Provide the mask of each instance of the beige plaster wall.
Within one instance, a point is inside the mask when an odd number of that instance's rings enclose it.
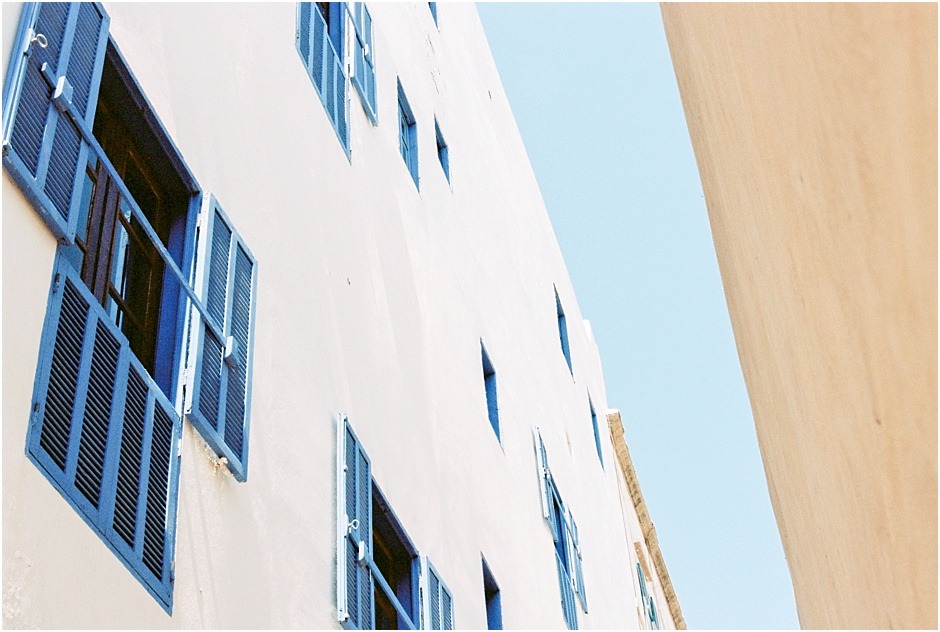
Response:
[[[935,4],[662,5],[662,14],[701,177],[734,332],[755,419],[771,496],[792,577],[802,627],[937,628],[937,8]]]

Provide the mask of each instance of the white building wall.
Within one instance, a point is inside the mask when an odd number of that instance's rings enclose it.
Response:
[[[184,422],[172,617],[165,612],[24,455],[33,383],[55,249],[54,239],[5,171],[3,184],[3,622],[8,627],[282,627],[335,628],[335,442],[337,414],[345,412],[372,460],[374,477],[416,548],[429,556],[452,591],[457,628],[486,628],[480,555],[484,555],[501,590],[505,628],[564,628],[551,534],[541,515],[532,426],[540,425],[555,479],[579,526],[590,614],[578,613],[581,628],[636,628],[632,564],[618,490],[618,474],[604,418],[607,406],[598,351],[582,321],[568,275],[475,9],[470,4],[440,4],[438,30],[425,4],[373,4],[379,126],[371,126],[350,87],[350,161],[346,158],[295,48],[296,4],[126,4],[106,3],[114,40],[202,188],[215,194],[259,261],[248,482],[237,483],[188,423]],[[395,83],[399,76],[417,121],[421,188],[418,193],[399,154]],[[497,373],[502,445],[497,442],[487,418],[479,345],[482,337]],[[553,284],[566,311],[574,376],[569,374],[558,341]],[[433,127],[435,114],[449,146],[453,187],[449,187],[437,160]],[[21,6],[3,4],[3,61],[7,65]],[[598,462],[588,406],[588,392],[598,414],[606,470]]]

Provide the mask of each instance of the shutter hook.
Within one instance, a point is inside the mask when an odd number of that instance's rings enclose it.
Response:
[[[347,526],[347,532],[350,533],[355,530],[359,529],[359,527],[360,523],[358,518],[350,522]]]
[[[32,45],[34,43],[38,44],[40,48],[45,49],[48,45],[48,41],[45,35],[41,33],[37,33],[31,38],[29,43]]]

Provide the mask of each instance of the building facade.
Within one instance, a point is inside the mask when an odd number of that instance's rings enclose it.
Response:
[[[671,628],[684,626],[654,539],[651,543],[606,422],[607,405],[598,351],[579,309],[527,156],[472,4],[224,4],[3,4],[3,620],[6,627],[479,628]]]
[[[753,412],[770,494],[790,571],[801,625],[807,628],[937,628],[937,6],[928,4],[662,4],[664,24],[700,173],[732,325]]]

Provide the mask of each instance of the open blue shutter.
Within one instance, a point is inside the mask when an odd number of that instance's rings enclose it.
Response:
[[[57,255],[36,376],[27,447],[29,457],[169,613],[172,603],[173,578],[172,565],[179,477],[178,443],[181,431],[180,417],[129,348],[129,343],[61,252]]]
[[[554,538],[557,539],[559,533],[552,514],[551,507],[550,472],[548,467],[547,454],[543,441],[541,437],[539,427],[534,427],[533,431],[537,465],[538,469],[538,477],[543,518],[547,521],[550,527]]]
[[[575,585],[574,587],[580,601],[583,612],[588,613],[587,601],[584,584],[582,564],[582,557],[579,542],[577,525],[569,510],[567,513],[567,528],[569,540],[569,566],[571,568]]]
[[[420,556],[419,594],[421,623],[420,628],[425,629],[450,630],[454,629],[453,600],[452,594],[446,585],[441,579],[439,574],[426,556]]]
[[[220,457],[224,456],[233,475],[240,481],[247,480],[248,446],[254,313],[257,279],[257,262],[213,196],[208,196],[204,211],[206,219],[203,274],[197,291],[201,291],[211,318],[224,335],[221,341],[204,321],[199,329],[191,398],[188,413],[194,425]]]
[[[349,143],[348,126],[347,72],[344,66],[344,52],[342,48],[342,39],[338,50],[330,35],[330,29],[337,29],[342,36],[346,19],[344,3],[331,3],[330,12],[338,12],[339,17],[329,28],[315,3],[299,3],[297,17],[296,46],[344,150],[348,152]]]
[[[374,628],[373,581],[371,570],[365,561],[372,557],[372,497],[371,464],[368,456],[352,430],[345,415],[341,415],[337,427],[337,606],[339,620],[346,629],[370,629]]]
[[[356,38],[354,49],[354,63],[353,82],[359,94],[361,102],[366,113],[373,125],[377,125],[377,112],[372,25],[372,19],[368,9],[363,2],[356,2],[353,9],[353,19]]]
[[[59,240],[70,244],[74,239],[78,215],[75,208],[78,203],[88,148],[70,117],[56,106],[70,101],[91,129],[93,123],[108,37],[109,17],[99,3],[39,3],[24,5],[17,42],[5,82],[3,112],[3,161],[9,172]]]

